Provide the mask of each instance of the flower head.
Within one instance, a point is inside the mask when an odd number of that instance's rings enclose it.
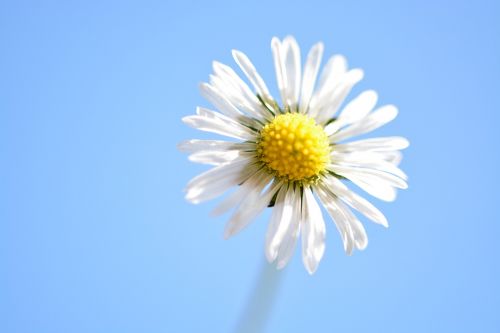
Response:
[[[197,129],[229,137],[232,141],[212,140],[190,140],[179,144],[179,149],[190,153],[190,161],[214,165],[214,167],[191,180],[186,189],[186,197],[190,202],[197,203],[217,197],[234,188],[212,212],[217,215],[233,209],[233,213],[225,229],[226,238],[239,232],[268,207],[273,207],[266,237],[266,256],[270,262],[277,261],[278,268],[284,267],[292,256],[298,238],[301,233],[303,262],[309,273],[314,274],[323,255],[325,246],[325,225],[318,199],[333,220],[342,238],[345,250],[349,255],[355,249],[363,250],[367,245],[367,236],[363,226],[352,210],[356,210],[374,222],[388,227],[387,221],[383,214],[369,202],[348,188],[345,183],[349,181],[375,197],[387,201],[394,201],[397,188],[406,188],[407,177],[398,167],[401,157],[400,150],[408,146],[408,141],[401,137],[387,137],[349,141],[352,137],[370,132],[393,120],[397,114],[396,106],[386,105],[373,110],[377,102],[377,94],[371,90],[364,91],[341,108],[342,104],[354,85],[362,79],[364,73],[359,69],[348,70],[345,58],[336,54],[328,60],[317,81],[323,50],[322,42],[312,46],[302,69],[298,44],[292,36],[281,41],[274,37],[271,43],[281,104],[272,97],[266,85],[251,62],[242,52],[233,51],[233,56],[253,90],[229,67],[217,62],[213,64],[214,74],[210,76],[210,83],[201,84],[202,93],[218,111],[198,107],[195,115],[182,118],[185,123]]]

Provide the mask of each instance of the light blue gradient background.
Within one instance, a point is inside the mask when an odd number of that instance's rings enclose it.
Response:
[[[201,2],[45,1],[3,1],[0,5],[0,332],[232,332],[255,285],[264,256],[263,247],[268,213],[230,241],[222,240],[223,225],[227,217],[209,218],[213,202],[193,207],[182,199],[184,183],[207,167],[189,163],[186,156],[176,151],[177,141],[204,136],[181,124],[180,117],[193,113],[197,105],[210,106],[199,95],[197,84],[207,79],[214,59],[233,65],[230,52],[235,47],[247,53],[275,93],[275,81],[270,48],[270,37],[294,34],[304,50],[320,39],[326,44],[325,56],[340,52],[348,57],[351,66],[364,68],[366,77],[356,89],[377,89],[381,103],[394,103],[401,109],[398,119],[373,135],[405,135],[412,141],[401,167],[410,175],[410,187],[392,204],[371,200],[387,214],[391,227],[387,230],[365,221],[370,241],[368,248],[347,258],[332,222],[327,223],[327,249],[319,270],[311,278],[303,268],[298,249],[283,277],[267,332],[500,332],[500,321],[498,184],[499,145],[500,7],[493,1],[372,1]]]

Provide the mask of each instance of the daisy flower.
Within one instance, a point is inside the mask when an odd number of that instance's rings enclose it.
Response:
[[[189,160],[215,166],[191,180],[186,187],[186,199],[194,204],[215,198],[234,188],[213,210],[214,216],[234,210],[225,228],[225,239],[238,233],[268,207],[273,207],[265,241],[265,255],[270,262],[277,261],[277,268],[283,268],[292,256],[297,240],[301,234],[303,263],[310,274],[315,272],[325,251],[325,224],[320,204],[326,209],[341,236],[346,253],[350,255],[354,249],[363,250],[367,245],[367,235],[354,210],[376,223],[387,227],[388,223],[383,214],[368,201],[347,187],[345,183],[351,183],[378,199],[392,202],[396,197],[396,189],[407,189],[407,176],[397,167],[402,157],[399,151],[410,145],[404,137],[383,137],[348,141],[353,137],[370,132],[393,120],[397,115],[397,108],[391,104],[374,109],[377,102],[377,93],[372,90],[364,91],[344,106],[344,101],[351,90],[363,77],[362,69],[348,69],[346,59],[340,55],[334,55],[329,59],[318,77],[323,51],[323,43],[316,43],[310,50],[302,68],[300,49],[295,39],[289,36],[282,40],[272,38],[271,45],[281,103],[272,97],[264,81],[246,55],[234,49],[232,55],[250,86],[231,68],[218,62],[213,63],[213,72],[208,83],[201,83],[201,93],[218,111],[198,107],[195,115],[184,117],[183,122],[196,129],[224,136],[230,140],[189,140],[179,144],[179,150],[190,153]]]

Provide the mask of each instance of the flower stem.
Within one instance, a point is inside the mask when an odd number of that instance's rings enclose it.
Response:
[[[284,274],[283,270],[277,270],[275,267],[264,260],[257,280],[234,332],[237,333],[259,333],[264,331],[272,310],[279,289],[280,283]]]

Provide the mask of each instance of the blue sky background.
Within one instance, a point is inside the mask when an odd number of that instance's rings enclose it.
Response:
[[[303,268],[299,250],[283,274],[266,332],[500,332],[500,295],[498,193],[499,142],[500,6],[494,1],[285,1],[266,2],[136,1],[1,1],[0,15],[0,332],[233,332],[257,280],[264,259],[263,246],[268,213],[235,238],[224,242],[222,235],[226,217],[209,218],[213,203],[192,206],[184,201],[182,189],[188,180],[206,168],[189,162],[174,146],[181,140],[203,136],[181,124],[180,117],[193,113],[197,105],[210,106],[199,95],[197,84],[209,78],[212,59],[233,65],[230,50],[235,47],[247,53],[271,87],[275,86],[270,47],[270,37],[294,34],[304,50],[320,39],[326,44],[325,55],[342,52],[353,66],[365,69],[365,78],[355,90],[377,89],[381,103],[394,103],[400,108],[400,117],[374,135],[405,135],[412,141],[401,167],[410,175],[410,187],[392,204],[371,200],[384,211],[392,226],[387,230],[365,221],[370,241],[368,248],[347,258],[332,222],[327,224],[327,250],[319,269],[311,278]]]

